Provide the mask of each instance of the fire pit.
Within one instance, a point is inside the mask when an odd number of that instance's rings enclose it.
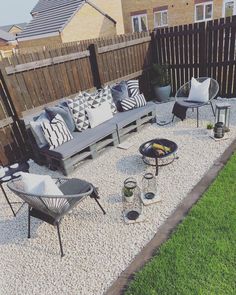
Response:
[[[170,164],[176,159],[177,159],[176,155],[178,148],[177,144],[174,142],[167,139],[154,139],[144,143],[140,146],[139,151],[142,154],[144,163],[148,165],[155,166],[156,168],[156,175],[158,175],[158,167],[161,166],[165,166]],[[159,163],[158,159],[164,159],[167,160],[163,163]],[[155,164],[151,163],[150,159],[155,159]]]

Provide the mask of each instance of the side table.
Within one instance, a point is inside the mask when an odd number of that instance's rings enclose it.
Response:
[[[10,201],[2,184],[5,183],[6,183],[11,180],[19,177],[19,173],[22,172],[29,172],[29,164],[26,162],[20,162],[22,163],[17,163],[9,166],[1,167],[0,172],[1,170],[0,181],[0,187],[3,194],[14,216],[14,218],[19,210],[20,210],[24,203],[20,202],[10,202]],[[20,207],[16,212],[14,210],[12,206],[14,204],[20,204],[18,203],[23,204]]]

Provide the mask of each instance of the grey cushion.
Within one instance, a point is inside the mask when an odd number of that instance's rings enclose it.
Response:
[[[46,107],[45,110],[48,115],[51,121],[58,113],[63,118],[70,132],[73,132],[75,129],[75,124],[73,118],[67,105],[65,104],[67,103],[62,103],[62,104],[52,107]]]
[[[53,150],[50,150],[46,148],[43,148],[42,151],[57,158],[63,159],[68,158],[84,149],[93,143],[105,137],[110,134],[116,130],[116,126],[115,122],[111,122],[111,120],[109,120],[99,125],[94,128],[85,130],[82,132],[74,132],[72,133],[73,139],[70,141],[65,143],[58,147]]]
[[[125,112],[120,112],[114,115],[113,119],[110,120],[110,123],[114,123],[116,124],[118,129],[122,128],[133,121],[136,120],[150,112],[155,112],[156,106],[156,104],[152,102],[147,102],[146,106],[138,108],[133,109]]]
[[[118,84],[114,85],[111,89],[113,99],[116,105],[118,111],[122,111],[122,109],[120,109],[120,105],[119,102],[123,100],[128,98],[129,96],[127,83],[126,81],[122,81]]]

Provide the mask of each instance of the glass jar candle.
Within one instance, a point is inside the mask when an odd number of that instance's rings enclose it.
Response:
[[[157,187],[156,177],[151,173],[147,173],[143,176],[142,183],[142,196],[144,199],[151,200],[155,198],[158,198]]]

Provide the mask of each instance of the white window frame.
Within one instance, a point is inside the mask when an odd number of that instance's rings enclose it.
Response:
[[[222,17],[225,17],[225,7],[226,3],[231,2],[233,1],[231,0],[225,0],[223,1],[222,12]],[[233,0],[234,4],[234,6],[233,15],[236,15],[236,0]]]
[[[142,32],[141,27],[142,29],[141,22],[141,17],[145,16],[144,17],[146,18],[146,28],[148,32],[148,23],[147,14],[136,14],[138,15],[133,15],[131,19],[132,23],[132,27],[133,33],[135,32],[134,29],[134,23],[133,19],[136,18],[138,18],[139,30],[139,32]]]
[[[214,11],[213,12],[214,8],[213,1],[207,1],[209,2],[204,2],[196,4],[195,5],[195,20],[196,24],[198,22],[208,21],[213,19]],[[204,8],[204,15],[202,20],[197,20],[197,7],[199,6],[203,6]],[[212,14],[211,18],[207,18],[206,20],[205,15],[205,7],[208,5],[211,4],[212,6]]]
[[[164,10],[155,11],[154,13],[154,28],[167,27],[168,25],[168,9],[166,9]],[[155,22],[155,14],[161,13],[161,23],[162,21],[162,13],[164,13],[164,11],[167,15],[167,24],[161,24],[159,27]]]

